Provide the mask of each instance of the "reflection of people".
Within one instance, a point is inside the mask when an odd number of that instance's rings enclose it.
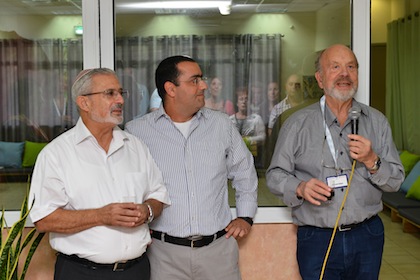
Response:
[[[275,105],[271,111],[268,126],[268,134],[270,135],[275,124],[279,116],[285,111],[291,108],[301,104],[304,102],[304,94],[303,94],[301,77],[295,74],[291,74],[287,79],[285,88],[286,90],[286,97],[279,103]]]
[[[320,275],[325,275],[325,279],[378,279],[384,243],[384,228],[381,220],[377,215],[382,209],[381,195],[385,191],[397,191],[404,178],[404,171],[394,144],[390,127],[385,116],[378,111],[353,99],[358,87],[358,62],[353,52],[344,45],[334,45],[321,52],[316,64],[316,80],[325,93],[319,103],[313,104],[293,114],[282,126],[270,166],[267,171],[266,178],[269,189],[275,194],[283,197],[284,203],[292,208],[293,221],[298,226],[297,256],[302,279],[320,279]],[[352,123],[348,112],[351,107],[356,111],[361,111],[358,122],[358,134],[352,134]],[[353,159],[355,164],[355,172],[351,172]],[[329,244],[333,244],[328,255]],[[329,243],[333,236],[335,242]],[[345,206],[341,207],[344,198]],[[334,231],[336,223],[339,227]]]
[[[253,154],[256,158],[256,162],[257,167],[261,167],[262,162],[260,162],[262,155],[262,146],[264,143],[266,136],[265,127],[264,123],[260,115],[254,113],[248,114],[248,92],[247,88],[241,87],[236,90],[237,100],[237,106],[238,112],[229,117],[235,125],[249,147],[250,147]]]
[[[128,123],[126,129],[144,141],[148,146],[162,172],[171,197],[171,206],[164,209],[161,217],[151,224],[153,243],[148,252],[152,270],[152,279],[203,279],[225,280],[240,279],[238,264],[238,246],[235,238],[246,236],[251,228],[252,220],[257,208],[257,177],[252,158],[241,137],[226,114],[204,107],[204,95],[207,85],[202,79],[202,73],[198,64],[191,58],[184,56],[174,56],[165,59],[160,63],[156,71],[156,85],[164,103],[159,109],[141,118]],[[238,218],[232,220],[230,207],[228,203],[228,179],[232,179],[232,185],[236,190],[236,211]]]
[[[147,87],[137,82],[134,73],[134,69],[129,67],[124,69],[124,73],[121,77],[121,82],[123,87],[129,91],[130,97],[129,102],[125,105],[124,114],[125,119],[128,121],[134,118],[140,117],[148,112],[149,102],[149,92]]]
[[[267,98],[268,108],[268,112],[271,112],[275,105],[278,104],[280,95],[280,92],[279,87],[277,82],[271,82],[268,84],[267,91]]]
[[[160,215],[164,203],[169,204],[169,196],[164,185],[162,176],[146,146],[135,137],[121,130],[117,125],[123,122],[124,89],[123,91],[114,71],[104,68],[82,70],[72,87],[73,99],[79,108],[80,116],[76,126],[58,137],[45,147],[38,156],[31,184],[30,200],[36,199],[30,215],[38,230],[42,232],[50,232],[50,245],[58,252],[54,279],[115,279],[116,272],[122,279],[149,279],[150,267],[145,251],[151,240],[147,223]]]
[[[158,93],[157,89],[155,89],[152,94],[150,99],[149,110],[151,112],[157,110],[160,106],[162,102],[162,100]]]
[[[267,100],[267,95],[263,93],[263,87],[261,83],[257,81],[252,83],[250,88],[249,97],[250,101],[249,108],[252,114],[253,113],[260,115],[263,120],[265,126],[268,122],[270,112],[268,111]]]
[[[215,78],[211,79],[209,93],[209,97],[205,99],[205,107],[215,110],[221,111],[226,113],[230,115],[234,114],[234,107],[233,103],[229,100],[225,99],[222,93],[223,86],[221,80],[217,77],[213,77]]]

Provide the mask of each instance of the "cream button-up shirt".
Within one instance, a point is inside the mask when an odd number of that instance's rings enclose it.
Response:
[[[137,203],[153,198],[167,204],[171,204],[161,173],[150,154],[148,148],[135,137],[116,127],[113,132],[113,137],[108,153],[103,150],[80,119],[75,127],[58,137],[46,146],[38,156],[33,175],[30,193],[30,202],[35,198],[35,202],[29,217],[35,222],[47,216],[57,209],[62,208],[70,210],[77,210],[99,208],[111,203],[132,200]],[[68,255],[74,254],[98,263],[112,263],[123,260],[133,259],[143,254],[151,240],[148,225],[144,224],[135,228],[128,228],[105,226],[97,226],[74,234],[50,233],[50,243],[53,249]]]

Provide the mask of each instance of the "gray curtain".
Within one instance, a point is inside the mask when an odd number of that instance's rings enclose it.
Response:
[[[151,94],[155,88],[154,75],[155,70],[160,61],[169,56],[176,55],[189,55],[199,63],[204,75],[208,77],[220,77],[223,83],[224,97],[231,100],[236,104],[235,87],[246,86],[250,88],[257,85],[265,92],[266,85],[273,80],[278,80],[280,76],[280,58],[281,34],[263,35],[244,34],[243,35],[205,35],[201,36],[195,35],[118,38],[116,44],[116,71],[122,80],[125,87],[137,90],[141,88]],[[145,102],[137,97],[142,94],[136,93],[135,99],[130,98],[128,105],[131,111],[129,115],[125,115],[125,122],[145,113],[138,104]],[[133,78],[127,79],[127,74]],[[267,94],[263,94],[263,100]],[[142,97],[146,99],[150,96]]]
[[[71,82],[82,68],[82,40],[44,39],[35,41],[23,39],[5,39],[0,41],[0,105],[1,109],[0,120],[1,127],[0,132],[0,141],[22,141],[27,140],[48,142],[57,135],[75,124],[78,115],[71,98]]]
[[[47,142],[74,125],[78,117],[77,109],[71,99],[71,85],[78,73],[83,67],[83,59],[82,40],[45,39],[41,40],[11,39],[2,39],[0,43],[0,141],[22,141],[27,140]],[[220,77],[223,82],[225,98],[236,104],[235,87],[246,86],[250,88],[260,87],[262,92],[270,81],[280,78],[280,34],[266,35],[243,34],[245,35],[195,35],[117,38],[115,47],[116,71],[124,88],[130,90],[130,97],[125,106],[125,122],[148,112],[150,94],[155,90],[154,73],[159,62],[168,56],[182,54],[191,56],[198,61],[205,76],[212,77]],[[266,99],[266,94],[262,94],[262,100]],[[250,89],[250,100],[253,93]]]

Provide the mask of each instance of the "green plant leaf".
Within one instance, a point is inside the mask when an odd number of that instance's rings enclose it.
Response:
[[[38,233],[38,234],[32,244],[29,251],[25,262],[24,267],[22,271],[20,279],[24,279],[28,268],[31,260],[37,248],[45,234],[46,233]],[[32,240],[32,237],[31,238]]]
[[[46,233],[38,233],[36,236],[36,230],[35,228],[29,231],[27,235],[23,239],[23,235],[27,218],[34,202],[32,200],[32,205],[28,209],[29,183],[30,179],[28,176],[28,189],[21,207],[20,220],[14,223],[8,231],[6,239],[0,236],[1,245],[0,256],[0,280],[20,280],[24,279],[31,260],[37,248],[45,234]],[[28,246],[33,239],[33,241],[29,249],[28,254],[25,260],[24,267],[19,278],[18,274],[18,262],[24,248]],[[3,208],[0,220],[2,232],[6,225],[4,210]]]

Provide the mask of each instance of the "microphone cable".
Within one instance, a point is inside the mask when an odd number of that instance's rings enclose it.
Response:
[[[348,194],[350,188],[353,175],[355,170],[356,160],[353,160],[352,169],[350,174],[349,183],[347,187],[337,216],[333,230],[329,243],[329,244],[323,263],[319,280],[322,280],[324,275],[326,266],[329,256],[332,246],[336,233],[338,226],[339,221],[343,210],[344,210],[344,205],[347,198]]]

